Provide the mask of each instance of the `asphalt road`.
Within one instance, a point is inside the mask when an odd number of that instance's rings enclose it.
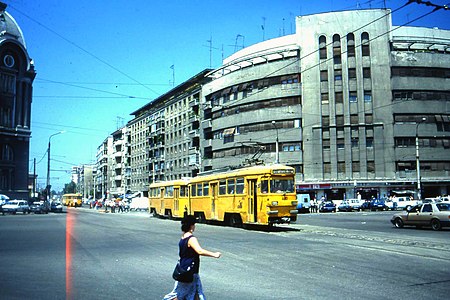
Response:
[[[426,229],[395,229],[389,222],[391,212],[300,215],[296,223],[272,232],[198,224],[195,234],[204,248],[224,253],[221,259],[202,258],[200,272],[207,299],[432,299],[447,298],[450,291],[450,230],[436,232]],[[177,243],[180,236],[180,222],[154,218],[145,213],[107,214],[87,209],[71,209],[64,214],[0,216],[0,299],[160,299],[173,288],[171,274],[178,257]]]

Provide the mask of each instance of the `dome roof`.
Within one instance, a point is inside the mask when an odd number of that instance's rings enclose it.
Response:
[[[21,44],[25,49],[26,47],[25,40],[22,31],[13,17],[9,13],[5,11],[7,6],[5,3],[0,2],[0,42],[1,42],[7,39],[14,39]]]

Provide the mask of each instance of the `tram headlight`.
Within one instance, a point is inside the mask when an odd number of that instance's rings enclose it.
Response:
[[[290,203],[294,206],[297,206],[298,202],[299,201],[293,201]]]
[[[272,206],[277,206],[278,205],[278,201],[272,201]]]

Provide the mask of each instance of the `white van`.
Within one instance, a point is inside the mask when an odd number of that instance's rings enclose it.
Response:
[[[308,194],[297,194],[297,209],[299,213],[302,212],[309,212],[310,210],[310,195]]]

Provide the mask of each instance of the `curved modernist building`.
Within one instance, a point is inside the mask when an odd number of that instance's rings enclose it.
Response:
[[[11,198],[28,199],[29,195],[28,185],[29,147],[30,136],[31,134],[30,124],[32,93],[32,85],[35,75],[34,67],[29,57],[26,49],[25,42],[22,32],[13,17],[6,12],[6,4],[0,2],[0,194],[6,194]]]
[[[435,28],[399,27],[392,26],[390,10],[382,9],[334,12],[296,17],[296,34],[268,40],[248,47],[225,59],[222,66],[208,74],[213,80],[203,86],[202,144],[202,171],[263,161],[269,163],[277,161],[297,168],[297,188],[318,198],[324,196],[329,199],[353,198],[359,193],[365,198],[414,193],[416,197],[449,194],[450,187],[450,31]]]

